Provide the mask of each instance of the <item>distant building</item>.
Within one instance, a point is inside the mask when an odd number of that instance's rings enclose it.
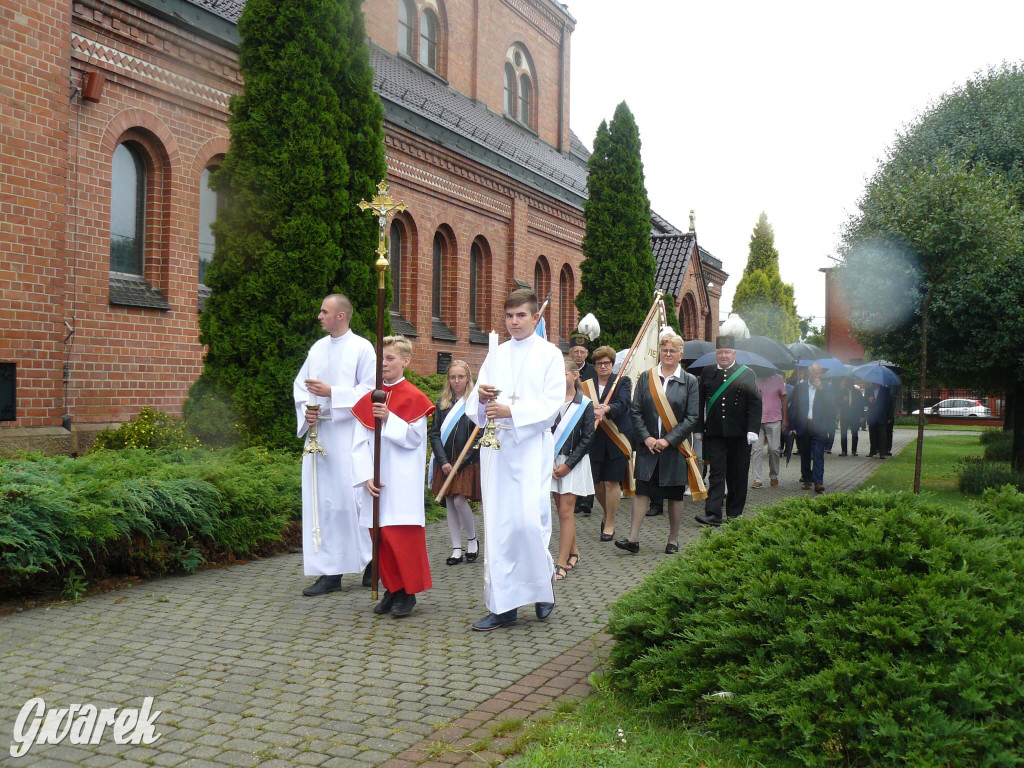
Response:
[[[242,89],[236,61],[242,0],[0,0],[5,26],[0,79],[6,105],[0,112],[0,221],[0,452],[30,446],[65,452],[86,447],[95,431],[133,417],[144,404],[176,414],[203,364],[197,320],[208,292],[202,280],[213,249],[210,229],[218,204],[206,181],[228,151],[228,99]],[[391,223],[392,324],[416,342],[413,368],[428,374],[459,357],[478,367],[486,353],[486,331],[502,327],[502,298],[523,283],[552,298],[546,317],[551,340],[565,339],[578,320],[573,300],[578,292],[588,151],[570,129],[569,64],[574,18],[555,0],[364,0],[376,90],[384,103],[389,192],[409,207]],[[722,281],[721,263],[702,250],[684,258],[682,241],[670,257],[674,293],[695,329],[716,317]],[[652,222],[652,241],[688,237],[656,215]]]
[[[833,356],[848,364],[864,363],[865,349],[851,336],[850,309],[846,295],[834,267],[818,269],[825,274],[826,290],[825,324],[824,328],[825,342],[825,349]]]

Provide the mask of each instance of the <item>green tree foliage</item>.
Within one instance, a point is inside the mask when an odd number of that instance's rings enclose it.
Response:
[[[224,403],[249,440],[271,446],[296,446],[294,416],[290,408],[292,382],[310,345],[317,337],[316,315],[323,296],[335,291],[347,294],[356,306],[352,329],[366,336],[375,330],[376,285],[372,266],[377,242],[377,220],[357,208],[358,200],[372,197],[375,183],[385,175],[381,102],[372,89],[372,76],[359,0],[324,2],[317,0],[248,0],[238,25],[240,37],[239,67],[244,80],[243,92],[231,100],[231,148],[211,182],[225,204],[215,225],[216,250],[205,279],[213,292],[200,319],[201,339],[208,347],[203,374],[190,396]]]
[[[672,293],[665,293],[663,297],[666,318],[665,325],[671,327],[675,332],[681,336],[682,332],[676,310],[676,301]]]
[[[929,310],[935,323],[940,315],[948,320],[942,329],[930,335],[928,376],[939,383],[997,389],[1007,392],[1007,412],[1015,437],[1012,460],[1016,469],[1024,471],[1024,349],[1018,341],[1024,337],[1024,255],[1019,247],[1002,262],[989,258],[976,265],[963,258],[960,264],[971,272],[970,279],[962,279],[953,272],[943,285],[927,285],[935,299]],[[974,78],[939,101],[898,138],[888,158],[868,188],[899,184],[901,174],[943,156],[1003,177],[1018,205],[1024,202],[1024,113],[1017,107],[1024,99],[1024,72],[1019,65],[1006,65]],[[856,327],[861,343],[886,356],[897,339],[892,328]],[[860,230],[858,216],[845,239],[848,247],[857,242]],[[912,280],[902,275],[907,292],[920,296],[923,288]],[[859,275],[849,269],[847,286],[857,283]],[[991,218],[984,205],[976,212],[983,218]],[[964,343],[963,334],[970,334],[970,343]]]
[[[650,205],[645,186],[638,126],[624,101],[618,105],[610,125],[603,121],[598,129],[589,163],[588,198],[584,205],[586,229],[582,247],[585,258],[581,266],[581,289],[575,301],[580,316],[592,311],[601,324],[602,332],[599,342],[621,350],[633,342],[653,302],[656,265],[650,243]]]
[[[782,282],[778,264],[778,252],[774,245],[774,233],[765,213],[762,211],[751,236],[748,260],[733,299],[732,311],[744,319],[752,335],[764,335],[786,344],[800,340],[800,325],[795,306],[793,286]]]
[[[914,496],[873,491],[790,500],[694,544],[685,555],[668,562],[612,607],[611,685],[634,700],[639,711],[698,721],[712,732],[750,740],[773,755],[765,764],[781,766],[893,766],[1017,766],[1024,748],[1024,721],[1018,716],[1024,699],[1024,620],[1018,585],[1024,574],[1024,556],[1018,542],[1024,527],[1024,496],[1006,487],[965,510],[948,510]]]

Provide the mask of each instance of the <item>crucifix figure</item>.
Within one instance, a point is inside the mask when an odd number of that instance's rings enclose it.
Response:
[[[387,194],[389,185],[383,179],[377,186],[378,194],[373,197],[371,203],[361,200],[358,205],[360,209],[364,211],[370,209],[378,215],[379,235],[379,245],[377,251],[379,257],[384,259],[388,257],[385,243],[386,223],[389,214],[395,212],[402,212],[406,210],[405,203],[395,202],[391,196]]]
[[[385,236],[387,218],[390,213],[406,211],[405,203],[396,202],[387,194],[388,184],[384,179],[377,186],[378,194],[373,196],[371,204],[362,199],[358,204],[361,210],[371,210],[378,216],[379,234],[378,258],[373,266],[378,273],[376,368],[375,389],[371,397],[373,403],[383,403],[387,399],[383,387],[382,351],[383,339],[384,309],[386,297],[386,281],[385,274],[389,266]],[[372,599],[377,600],[377,595],[380,531],[380,497],[373,497],[372,526],[372,558],[371,563]],[[378,417],[375,421],[374,438],[374,453],[373,482],[376,487],[380,488],[380,466],[382,421]]]

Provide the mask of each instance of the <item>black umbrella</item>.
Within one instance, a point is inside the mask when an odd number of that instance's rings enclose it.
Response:
[[[694,360],[709,352],[714,352],[716,347],[714,343],[697,339],[692,340],[688,340],[684,342],[684,349],[682,357],[685,360]]]
[[[787,345],[787,349],[795,356],[797,360],[804,359],[820,359],[830,357],[827,353],[819,347],[815,345],[801,342],[795,342]]]
[[[787,432],[782,439],[781,454],[786,458],[786,466],[789,465],[792,455],[795,440],[795,436],[792,432]]]
[[[765,358],[778,368],[782,370],[789,370],[796,367],[797,360],[786,346],[767,336],[752,336],[737,342],[737,348],[757,354]]]

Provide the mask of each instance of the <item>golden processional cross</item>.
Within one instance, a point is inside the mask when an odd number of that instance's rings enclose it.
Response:
[[[362,211],[371,210],[378,216],[379,234],[378,257],[374,265],[378,275],[376,367],[375,389],[371,397],[373,403],[384,403],[387,397],[383,389],[382,357],[384,310],[386,298],[386,285],[385,274],[388,268],[386,237],[386,223],[389,214],[406,210],[405,203],[395,202],[387,193],[389,184],[383,179],[377,186],[378,193],[369,204],[363,199],[357,204]],[[372,599],[377,600],[380,528],[379,519],[380,499],[379,494],[373,497],[372,516],[372,558],[371,563]],[[382,422],[380,418],[375,418],[374,431],[374,452],[373,481],[376,488],[381,489],[380,466]]]

